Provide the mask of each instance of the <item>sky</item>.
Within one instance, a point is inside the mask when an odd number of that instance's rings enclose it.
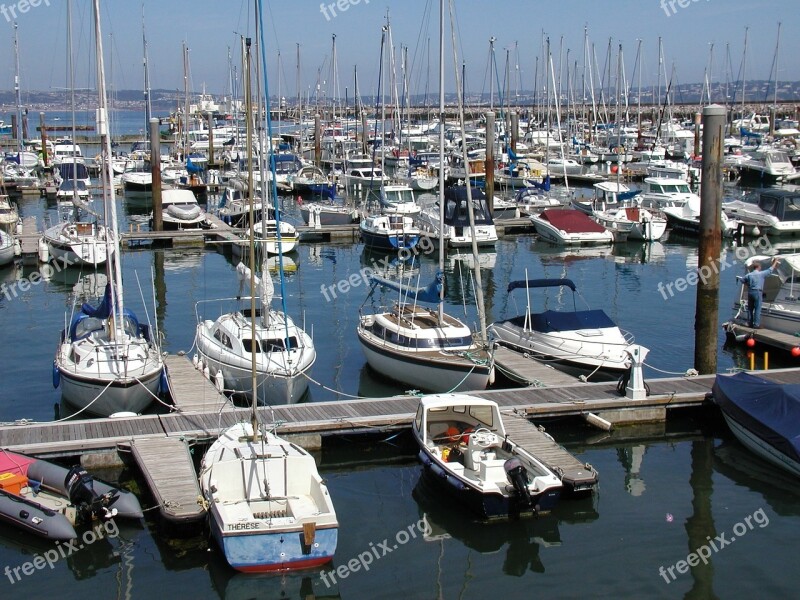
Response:
[[[745,30],[748,26],[745,79],[770,79],[780,20],[781,26],[778,80],[800,80],[800,11],[796,0],[454,0],[458,62],[465,65],[467,93],[489,93],[489,45],[493,36],[499,80],[503,80],[508,55],[511,89],[533,90],[537,66],[541,78],[543,63],[542,38],[549,35],[554,64],[583,72],[585,26],[600,70],[604,71],[610,39],[613,52],[611,72],[616,73],[617,49],[622,44],[626,77],[636,83],[635,59],[640,38],[642,51],[641,70],[643,85],[658,83],[658,37],[663,40],[664,69],[680,83],[701,82],[711,61],[711,81],[724,83],[726,70],[737,80],[744,55]],[[407,46],[411,93],[437,90],[438,0],[328,0],[323,8],[316,0],[264,0],[264,29],[270,93],[293,97],[297,96],[297,48],[300,54],[300,88],[305,95],[352,96],[356,67],[362,96],[377,93],[382,33],[388,14],[396,57],[396,71],[400,77],[400,46]],[[151,88],[183,90],[183,41],[189,46],[190,88],[220,95],[229,91],[230,63],[241,73],[240,37],[254,35],[253,0],[101,0],[101,21],[106,54],[106,77],[115,89],[143,89],[142,14],[147,39]],[[20,53],[21,86],[23,90],[57,90],[67,87],[67,0],[33,0],[24,14],[19,12],[19,1],[0,0],[0,89],[14,89],[14,36],[12,8],[16,13]],[[76,88],[94,87],[91,0],[72,0],[72,31]],[[450,19],[445,26],[446,89],[455,90]],[[333,69],[333,37],[335,33],[336,69]]]

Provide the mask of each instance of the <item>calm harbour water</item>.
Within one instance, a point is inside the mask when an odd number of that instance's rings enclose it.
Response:
[[[181,598],[441,598],[530,597],[533,593],[555,597],[788,597],[793,595],[796,560],[791,549],[800,531],[800,484],[753,458],[735,442],[713,411],[697,411],[675,416],[668,424],[619,430],[610,435],[572,421],[545,422],[549,432],[600,473],[600,491],[591,499],[562,502],[551,515],[516,523],[483,524],[423,487],[413,449],[406,436],[338,440],[318,455],[340,518],[340,538],[334,566],[340,567],[388,539],[390,545],[424,517],[429,526],[369,566],[327,586],[318,570],[291,576],[244,576],[230,570],[214,544],[201,535],[187,539],[170,539],[150,517],[145,527],[119,524],[120,536],[85,546],[67,559],[12,584],[2,570],[20,565],[50,546],[0,526],[0,598],[25,594],[64,598],[145,598],[153,596]],[[494,252],[481,255],[488,321],[522,312],[525,300],[523,292],[505,293],[508,280],[525,277],[571,277],[590,307],[602,308],[651,352],[646,362],[662,370],[677,374],[692,366],[695,288],[665,299],[657,288],[684,276],[697,263],[696,241],[673,239],[647,246],[627,245],[607,249],[563,250],[540,243],[528,234],[503,238]],[[357,314],[367,295],[364,285],[327,302],[320,290],[371,264],[372,257],[358,244],[301,245],[289,264],[285,290],[290,314],[312,331],[319,356],[311,376],[326,388],[312,384],[308,401],[336,400],[337,394],[381,396],[402,391],[368,372],[355,333]],[[51,386],[52,357],[75,291],[92,292],[85,274],[69,270],[10,299],[0,296],[0,321],[5,328],[0,353],[4,379],[0,394],[0,420],[52,420],[60,393]],[[156,311],[167,351],[191,350],[197,301],[234,296],[238,290],[233,261],[220,253],[199,249],[125,251],[123,256],[126,302],[143,320],[145,303],[153,319],[151,282],[155,279]],[[709,565],[700,564],[669,583],[659,574],[723,532],[730,541],[737,524],[761,510],[768,519],[711,556]],[[460,298],[466,298],[467,321],[477,321],[469,279],[447,267],[448,311],[463,315]],[[729,318],[740,264],[722,274],[719,322]],[[745,364],[742,350],[726,348],[719,329],[719,371]],[[22,214],[41,216],[48,211],[42,199],[23,200]],[[423,257],[420,286],[433,276],[435,260]],[[0,282],[9,283],[34,271],[0,270]],[[211,302],[202,308],[205,317],[214,318],[223,307]],[[123,230],[137,215],[122,209]],[[127,471],[121,475],[133,487],[142,485]],[[549,306],[572,299],[550,295]],[[790,364],[773,356],[770,365]]]

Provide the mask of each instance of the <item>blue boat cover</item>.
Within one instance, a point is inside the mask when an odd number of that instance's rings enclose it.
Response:
[[[800,462],[800,384],[785,384],[775,383],[745,372],[741,372],[731,376],[717,375],[712,391],[714,401],[726,415],[791,459]]]
[[[444,223],[449,226],[456,227],[470,227],[468,210],[466,186],[453,186],[445,189],[445,200]],[[493,221],[484,192],[473,186],[471,192],[474,221],[475,225],[492,225]]]
[[[573,331],[591,329],[613,328],[617,326],[610,317],[601,309],[569,312],[565,312],[548,310],[541,313],[535,313],[531,314],[530,326],[532,330],[544,333],[555,332]],[[521,315],[510,320],[516,325],[523,326],[525,317]]]
[[[576,285],[569,279],[561,278],[563,279],[539,279],[517,280],[509,283],[507,291],[509,292],[519,288],[531,288],[554,287],[565,286],[570,288],[573,292],[576,291]]]
[[[109,282],[105,285],[104,295],[99,305],[95,307],[87,303],[82,304],[81,312],[87,316],[101,319],[105,319],[109,317],[111,313],[112,299],[111,297],[112,293],[111,283]]]

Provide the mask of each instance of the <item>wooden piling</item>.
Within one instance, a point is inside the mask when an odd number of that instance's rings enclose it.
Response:
[[[315,113],[314,118],[314,164],[319,168],[321,164],[321,119],[319,113]]]
[[[723,144],[726,119],[726,108],[719,105],[710,105],[703,109],[702,185],[701,192],[700,229],[695,326],[695,369],[702,374],[717,373],[717,333],[719,304],[721,237],[721,211],[723,195]]]
[[[47,134],[45,122],[45,115],[44,111],[39,113],[40,121],[41,140],[42,148],[42,157],[43,165],[46,169],[49,165],[48,161],[47,140]]]
[[[160,147],[160,140],[159,121],[156,117],[149,120],[150,134],[151,164],[152,185],[153,207],[153,221],[152,226],[154,231],[163,231],[163,226],[161,180]]]
[[[495,146],[495,114],[492,110],[485,114],[486,120],[486,147],[485,170],[485,190],[487,199],[487,203],[490,213],[493,213],[494,178],[495,164],[494,148]]]

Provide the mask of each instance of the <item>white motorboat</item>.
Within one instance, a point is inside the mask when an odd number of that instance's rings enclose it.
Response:
[[[16,232],[16,229],[20,221],[19,213],[16,204],[12,203],[8,196],[0,194],[0,229],[12,234]]]
[[[420,206],[416,203],[413,189],[409,186],[403,185],[385,185],[380,187],[379,200],[381,211],[385,214],[417,215],[420,211]]]
[[[272,255],[287,254],[292,252],[296,249],[299,239],[296,228],[286,221],[273,219],[263,219],[255,223],[254,228],[256,239],[256,243],[265,250],[268,255]]]
[[[581,211],[575,209],[561,208],[544,209],[540,214],[532,214],[529,218],[533,223],[538,235],[545,240],[560,245],[578,245],[611,244],[614,240],[614,234]]]
[[[235,227],[247,227],[250,222],[251,213],[257,222],[261,220],[263,211],[265,207],[262,197],[257,194],[249,194],[247,190],[247,183],[237,176],[228,180],[217,207],[217,215],[223,222]]]
[[[752,152],[739,161],[736,167],[739,171],[743,180],[754,181],[765,184],[788,182],[800,178],[800,174],[791,162],[787,153],[783,151],[770,148],[763,148]]]
[[[443,223],[440,217],[440,209],[438,200],[429,203],[417,217],[421,232],[429,233],[431,238],[440,239],[450,247],[472,247],[472,236],[468,212],[466,186],[453,186],[446,189],[444,195],[445,208]],[[478,246],[494,246],[498,240],[497,232],[486,202],[486,197],[480,189],[472,188],[471,192],[475,230],[475,241]]]
[[[326,174],[318,167],[314,165],[306,165],[288,176],[287,183],[296,194],[308,194],[314,196],[321,196],[324,194],[335,194],[336,186]]]
[[[130,171],[122,174],[119,179],[123,187],[124,196],[133,196],[152,195],[152,173],[147,171]]]
[[[328,197],[324,201],[304,202],[301,197],[297,197],[297,203],[300,209],[301,216],[306,224],[312,227],[334,225],[348,225],[358,221],[358,211],[345,205],[343,199],[339,198],[338,201],[334,198]]]
[[[343,177],[347,190],[352,192],[354,191],[377,190],[386,185],[390,182],[389,178],[384,174],[380,167],[376,166],[370,167],[359,167],[349,169]]]
[[[576,300],[576,285],[569,279],[527,279],[509,282],[508,292],[518,289],[525,289],[527,293],[527,304],[524,314],[512,318],[495,322],[490,327],[490,333],[495,340],[514,349],[566,365],[589,371],[599,370],[618,375],[630,367],[630,359],[625,350],[633,341],[633,336],[623,332],[602,309],[586,309],[578,310]],[[572,310],[547,310],[534,314],[531,304],[530,290],[567,287],[573,292]]]
[[[699,196],[691,190],[689,184],[685,180],[673,177],[646,177],[643,182],[643,186],[640,196],[640,202],[643,207],[661,209],[668,207],[681,207],[690,201],[699,203]]]
[[[549,192],[536,185],[536,187],[523,188],[516,193],[515,198],[520,214],[528,216],[539,213],[548,208],[562,207],[561,201],[557,198],[551,196]],[[549,189],[549,180],[540,187]]]
[[[442,394],[422,397],[411,430],[419,448],[419,457],[427,477],[441,487],[443,491],[484,519],[504,519],[549,512],[558,503],[563,487],[558,476],[529,451],[518,445],[507,435],[498,406],[495,402],[462,394]]]
[[[757,204],[739,200],[723,203],[723,210],[730,219],[734,219],[749,227],[754,235],[762,233],[779,236],[795,236],[800,234],[800,192],[791,190],[771,189],[761,192]]]
[[[56,192],[57,202],[72,205],[73,201],[77,199],[81,202],[88,202],[90,195],[88,188],[83,180],[64,179],[60,184]]]
[[[165,230],[175,230],[196,229],[204,227],[207,223],[205,211],[198,204],[196,197],[192,191],[185,189],[166,189],[161,191],[162,213],[162,222]]]
[[[618,182],[607,181],[594,184],[595,198],[591,202],[573,200],[573,206],[588,212],[595,220],[606,228],[614,232],[626,232],[626,239],[649,241],[655,241],[661,238],[667,230],[667,219],[656,209],[649,210],[641,207],[637,200],[639,192],[630,190],[627,186]]]
[[[694,195],[685,204],[676,206],[666,206],[662,210],[667,219],[669,225],[674,231],[691,235],[699,235],[700,229],[700,200],[699,196]],[[723,209],[721,212],[721,232],[724,237],[730,237],[736,234],[739,224],[736,220],[730,219]]]

